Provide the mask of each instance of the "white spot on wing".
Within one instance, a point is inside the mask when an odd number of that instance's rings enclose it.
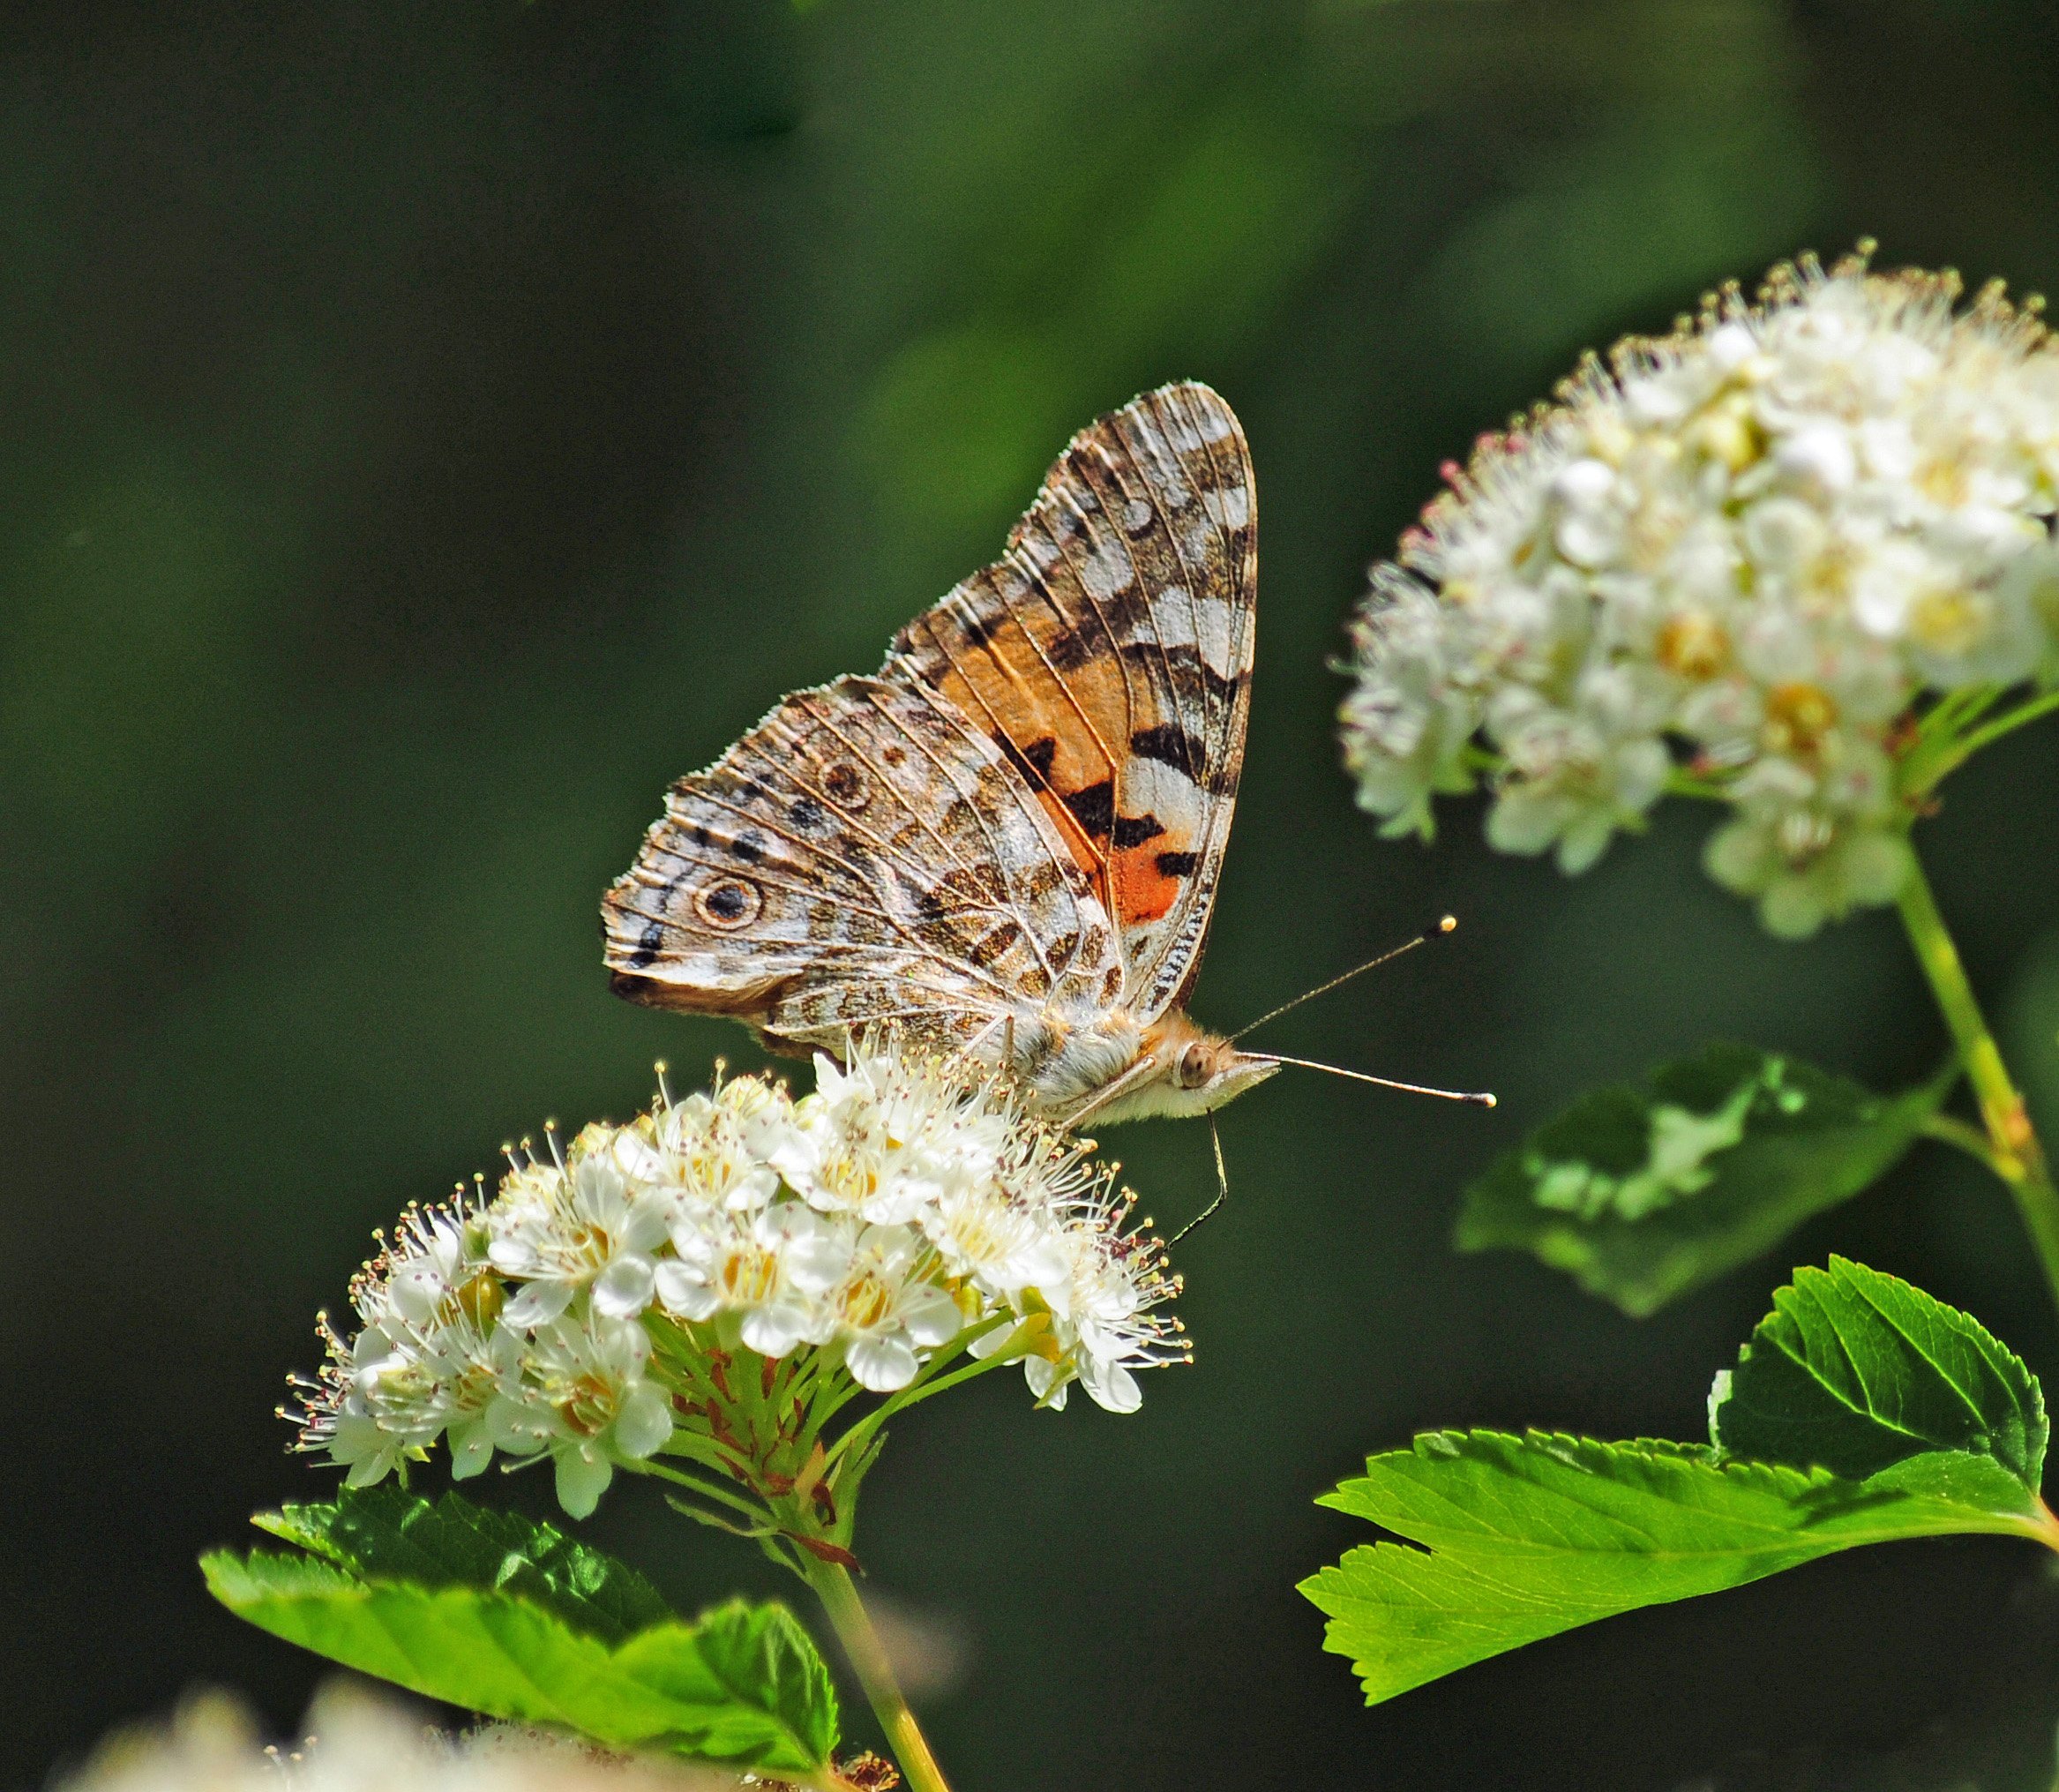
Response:
[[[1248,523],[1250,512],[1248,491],[1241,484],[1209,491],[1204,497],[1204,509],[1224,527],[1238,528]]]
[[[1152,597],[1149,619],[1149,634],[1165,646],[1201,646],[1194,634],[1192,599],[1186,586],[1167,585]],[[1145,619],[1138,618],[1128,638],[1134,640],[1145,627]]]
[[[1125,545],[1119,540],[1108,536],[1100,540],[1081,565],[1082,581],[1091,596],[1104,602],[1127,588],[1134,581],[1135,569]]]
[[[1133,817],[1150,813],[1171,831],[1196,835],[1204,802],[1202,794],[1183,769],[1156,760],[1133,757],[1124,764],[1121,784],[1121,813]]]
[[[1201,638],[1197,644],[1202,659],[1210,671],[1226,679],[1239,670],[1232,663],[1232,604],[1223,597],[1205,597],[1198,606]]]
[[[1140,413],[1130,419],[1129,429],[1134,439],[1134,458],[1148,472],[1154,486],[1168,506],[1178,510],[1192,503],[1194,495],[1177,455],[1149,417]]]

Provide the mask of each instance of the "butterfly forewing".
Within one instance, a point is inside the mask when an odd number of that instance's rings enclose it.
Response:
[[[1235,416],[1206,387],[1184,384],[1145,395],[1074,438],[995,564],[966,581],[900,634],[881,671],[790,695],[709,770],[679,781],[635,863],[604,901],[607,959],[621,993],[655,1005],[740,1016],[776,1043],[840,1050],[854,1028],[894,1018],[915,1035],[1049,1072],[1074,1094],[1134,1061],[1137,1030],[1185,996],[1207,928],[1241,764],[1253,650],[1256,511],[1250,460]]]
[[[996,739],[1016,769],[1040,791],[1067,844],[1118,919],[1130,981],[1125,1001],[1142,1019],[1153,1018],[1177,998],[1199,958],[1240,773],[1253,652],[1255,588],[1255,489],[1244,436],[1227,404],[1206,387],[1185,384],[1145,395],[1078,435],[1060,457],[1000,561],[965,581],[904,631],[895,642],[915,675],[935,686]]]

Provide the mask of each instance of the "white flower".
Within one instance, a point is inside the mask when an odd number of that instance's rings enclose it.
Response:
[[[1135,1371],[1189,1358],[1178,1321],[1160,1310],[1178,1292],[1178,1281],[1164,1273],[1160,1249],[1149,1241],[1121,1233],[1113,1216],[1086,1215],[1071,1228],[1072,1272],[1065,1301],[1053,1311],[1054,1354],[1025,1358],[1025,1375],[1041,1403],[1062,1408],[1067,1383],[1075,1377],[1103,1409],[1125,1413],[1137,1409],[1142,1398]]]
[[[671,1191],[681,1208],[719,1207],[733,1211],[753,1211],[770,1203],[780,1187],[780,1175],[773,1163],[792,1128],[792,1106],[782,1085],[764,1078],[748,1076],[729,1080],[708,1094],[697,1091],[678,1103],[664,1101],[655,1112],[618,1132],[613,1147],[618,1167],[633,1184]]]
[[[1053,1213],[1012,1192],[998,1178],[979,1182],[965,1182],[946,1191],[923,1222],[924,1233],[936,1248],[950,1274],[969,1278],[984,1294],[1005,1302],[1031,1288],[1064,1288],[1071,1272],[1065,1240]]]
[[[639,1460],[655,1452],[670,1436],[673,1423],[665,1390],[645,1376],[650,1353],[649,1340],[640,1324],[596,1316],[587,1325],[563,1317],[540,1327],[523,1355],[520,1382],[504,1390],[489,1408],[486,1421],[495,1443],[512,1456],[530,1457],[548,1451],[555,1466],[558,1498],[569,1515],[589,1516],[610,1483],[618,1459]]]
[[[402,1217],[394,1241],[379,1262],[377,1278],[385,1308],[409,1326],[429,1326],[449,1316],[468,1289],[489,1267],[479,1215],[467,1207],[461,1188],[457,1201],[448,1207],[412,1208]],[[360,1278],[361,1287],[369,1289],[373,1277]]]
[[[568,1167],[551,1175],[529,1166],[513,1200],[497,1201],[487,1215],[491,1263],[502,1275],[526,1284],[506,1309],[506,1323],[527,1329],[548,1323],[565,1312],[576,1294],[591,1286],[594,1307],[610,1318],[631,1319],[649,1305],[655,1288],[655,1251],[665,1239],[671,1205],[666,1188],[631,1183],[618,1161],[610,1128],[589,1128],[573,1145]]]
[[[1058,1406],[1074,1378],[1112,1410],[1134,1407],[1136,1368],[1185,1358],[1176,1323],[1157,1310],[1174,1290],[1151,1244],[1120,1231],[1128,1210],[1092,1163],[1091,1148],[1027,1114],[985,1073],[906,1051],[886,1033],[854,1043],[849,1066],[821,1065],[821,1089],[797,1105],[765,1078],[739,1079],[617,1126],[588,1126],[564,1158],[516,1153],[493,1201],[412,1210],[350,1290],[359,1328],[348,1339],[322,1323],[328,1359],[315,1379],[297,1382],[296,1446],[343,1466],[352,1485],[372,1483],[446,1440],[458,1477],[479,1473],[498,1450],[518,1461],[551,1459],[565,1510],[585,1517],[620,1468],[663,1449],[680,1425],[731,1460],[750,1443],[784,1448],[818,1397],[833,1414],[856,1390],[887,1394],[907,1387],[939,1352],[962,1346],[977,1360],[1022,1353],[1038,1398]]]
[[[298,1448],[319,1451],[348,1469],[348,1484],[363,1487],[381,1480],[406,1458],[421,1457],[439,1435],[449,1435],[455,1473],[461,1478],[483,1470],[492,1453],[483,1414],[513,1364],[512,1349],[496,1325],[502,1294],[484,1257],[480,1218],[461,1193],[450,1207],[412,1208],[403,1216],[393,1241],[354,1279],[351,1296],[362,1329],[348,1342],[323,1325],[330,1359],[318,1381],[304,1384]]]
[[[656,1295],[665,1311],[698,1322],[726,1311],[741,1315],[740,1336],[745,1345],[768,1358],[783,1358],[805,1340],[823,1342],[825,1319],[808,1291],[834,1280],[847,1256],[831,1228],[804,1204],[789,1203],[752,1214],[700,1211],[681,1217],[671,1232],[674,1254],[658,1264]]]
[[[1584,869],[1668,787],[1677,763],[1741,811],[1706,861],[1723,882],[1759,898],[1769,926],[1798,933],[1858,903],[1892,901],[1908,859],[1896,843],[1910,817],[1893,789],[1897,731],[1928,694],[2059,673],[2059,557],[2050,540],[2059,488],[2059,355],[2040,325],[1988,289],[1964,311],[1951,275],[1874,274],[1855,257],[1826,273],[1811,261],[1774,271],[1756,304],[1728,288],[1672,337],[1621,343],[1606,368],[1591,357],[1549,406],[1481,448],[1374,578],[1353,632],[1355,686],[1341,709],[1344,756],[1363,806],[1389,819],[1385,831],[1429,831],[1431,796],[1470,789],[1479,767],[1494,767],[1488,839],[1505,851],[1555,851],[1564,870]]]
[[[853,1054],[848,1068],[818,1055],[816,1091],[796,1105],[793,1127],[772,1159],[788,1183],[820,1211],[852,1213],[874,1224],[907,1224],[932,1205],[947,1187],[993,1176],[1015,1118],[982,1091],[954,1083],[939,1062],[889,1051]]]
[[[918,1272],[929,1254],[917,1234],[904,1226],[873,1225],[850,1236],[833,1278],[818,1279],[813,1266],[805,1271],[845,1349],[847,1365],[855,1382],[872,1391],[892,1392],[912,1382],[920,1364],[918,1351],[946,1344],[962,1328],[963,1316],[948,1292]]]

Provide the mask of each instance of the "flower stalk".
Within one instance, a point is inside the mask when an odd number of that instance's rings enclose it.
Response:
[[[1912,857],[1910,872],[1897,901],[1906,930],[1956,1045],[1978,1103],[1989,1149],[1986,1159],[2010,1188],[2040,1262],[2055,1302],[2059,1304],[2059,1194],[2023,1098],[2014,1084],[1920,863]]]
[[[950,1792],[949,1786],[893,1671],[890,1658],[862,1601],[848,1568],[838,1563],[811,1557],[805,1574],[820,1601],[893,1751],[911,1792]]]

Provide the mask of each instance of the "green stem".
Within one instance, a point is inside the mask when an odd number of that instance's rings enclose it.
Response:
[[[1987,1136],[1980,1128],[1954,1115],[1934,1113],[1925,1120],[1920,1129],[1924,1136],[1951,1145],[1972,1158],[1998,1176],[2003,1176],[2003,1173]]]
[[[1992,1154],[1991,1166],[2010,1188],[2055,1300],[2059,1303],[2059,1196],[2023,1098],[2013,1083],[1920,864],[1912,858],[1910,872],[1898,901],[1905,927],[1957,1046],[1976,1098]]]
[[[972,1344],[1004,1322],[1000,1315],[961,1332],[958,1338],[924,1365],[915,1379],[847,1431],[827,1453],[832,1466],[847,1456],[855,1457],[887,1421],[929,1395],[1020,1357],[1020,1352],[1002,1350],[945,1376],[940,1371]]]
[[[1730,792],[1725,784],[1699,775],[1683,767],[1675,766],[1668,773],[1665,788],[1667,794],[1707,800],[1728,800]]]
[[[2059,708],[2059,690],[2054,690],[2028,700],[1965,736],[1959,744],[1957,755],[1962,760],[1999,738],[2042,716]]]
[[[764,1524],[767,1516],[760,1504],[709,1481],[680,1471],[651,1458],[623,1464],[635,1472],[648,1474],[689,1489],[698,1496],[725,1504],[758,1524]]]
[[[806,1563],[808,1578],[817,1593],[884,1731],[911,1792],[951,1792],[949,1788],[895,1676],[888,1657],[848,1571],[840,1564],[809,1556]]]
[[[1905,797],[1923,799],[1946,776],[1981,748],[2059,708],[2059,688],[2027,699],[1978,727],[1973,726],[2000,696],[2000,691],[1992,686],[1958,694],[1968,700],[1956,704],[1949,698],[1925,717],[1920,739],[1902,767],[1901,784]],[[1972,701],[1984,692],[1985,701]]]

